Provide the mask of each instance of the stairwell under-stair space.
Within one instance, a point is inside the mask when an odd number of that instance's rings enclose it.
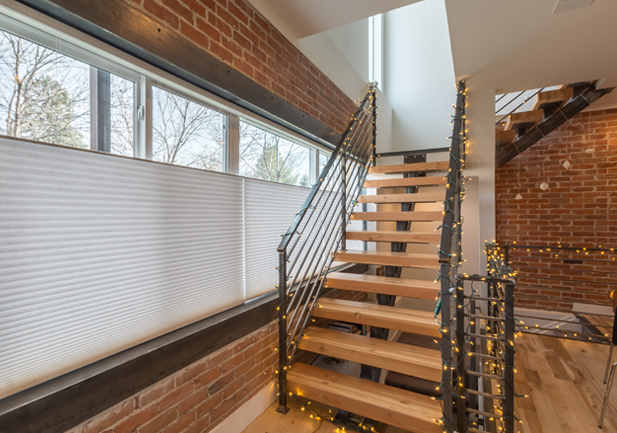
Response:
[[[443,432],[452,421],[452,402],[450,359],[443,358],[439,344],[451,354],[450,339],[436,312],[394,306],[398,297],[434,301],[450,289],[460,259],[462,176],[465,148],[464,120],[465,90],[462,82],[458,89],[451,147],[442,161],[419,161],[417,156],[407,156],[404,164],[376,165],[375,142],[375,104],[374,87],[370,90],[293,224],[281,243],[279,272],[280,320],[279,411],[286,412],[288,395],[297,395],[413,432]],[[356,362],[363,365],[362,378],[353,377],[294,361],[298,349]],[[379,382],[381,369],[431,381],[443,391],[443,407],[434,397],[385,385]],[[365,325],[372,329],[369,337],[308,325],[317,319],[344,321]],[[365,292],[377,296],[378,304],[320,297],[325,288]],[[386,267],[383,276],[329,271],[333,261]],[[390,330],[412,333],[436,340],[434,347],[420,347],[387,340]],[[396,230],[348,230],[349,221],[392,222]],[[443,283],[412,278],[401,278],[403,268],[430,269]],[[346,241],[359,241],[390,246],[369,250],[347,249]],[[407,244],[435,244],[435,253],[407,252]],[[352,212],[357,203],[378,205],[377,211]],[[432,204],[435,210],[419,210],[416,205]],[[378,208],[384,205],[397,205],[397,210],[384,211]],[[375,195],[359,194],[363,189],[375,189]],[[431,226],[430,231],[417,228]],[[375,175],[367,181],[366,174]]]

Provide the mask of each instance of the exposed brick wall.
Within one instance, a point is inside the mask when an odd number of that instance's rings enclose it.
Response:
[[[496,175],[497,239],[500,244],[510,243],[538,245],[556,245],[559,241],[564,246],[584,247],[599,246],[617,248],[617,109],[581,113],[526,151],[499,169]],[[573,302],[592,303],[606,303],[608,290],[617,289],[617,260],[615,254],[558,251],[553,248],[550,252],[521,249],[512,252],[512,266],[519,273],[515,298],[518,305],[546,309],[570,310]],[[543,182],[548,183],[549,189],[543,192],[538,186]],[[562,166],[567,159],[572,165],[571,170]],[[573,279],[592,282],[572,282]],[[515,199],[518,193],[523,197],[519,200]]]
[[[209,431],[276,378],[274,372],[278,362],[278,353],[274,350],[278,343],[278,330],[276,322],[272,323],[224,347],[178,372],[162,380],[72,429],[67,433],[175,433],[179,432],[190,433],[205,432]]]
[[[330,80],[320,71],[275,28],[245,0],[125,0],[162,25],[179,33],[222,61],[274,93],[340,133],[343,132],[356,108],[355,104]]]

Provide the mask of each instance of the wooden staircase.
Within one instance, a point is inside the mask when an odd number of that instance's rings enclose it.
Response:
[[[328,273],[326,287],[340,290],[365,292],[394,300],[397,296],[434,301],[441,287],[433,282],[417,279],[399,278],[401,268],[419,268],[435,270],[439,267],[437,248],[431,254],[406,252],[406,243],[438,245],[440,235],[438,231],[408,230],[418,222],[429,222],[435,230],[443,218],[443,211],[413,211],[413,203],[435,203],[438,208],[445,198],[446,181],[443,173],[448,170],[448,162],[421,162],[419,163],[378,166],[370,168],[369,173],[384,175],[396,174],[396,177],[366,180],[364,188],[377,188],[377,194],[361,196],[358,203],[392,204],[400,203],[402,211],[355,212],[351,218],[357,221],[397,221],[397,230],[364,230],[348,231],[345,238],[349,241],[364,241],[383,246],[387,242],[392,243],[390,251],[376,250],[347,250],[338,252],[335,261],[386,266],[392,276],[365,275],[339,272]],[[441,404],[429,396],[295,362],[287,373],[288,390],[298,395],[416,433],[433,433],[443,432],[439,422],[442,416]],[[307,327],[298,343],[298,349],[343,359],[439,383],[442,375],[442,359],[438,350],[404,344],[388,340],[316,327]],[[422,335],[437,339],[440,333],[432,312],[400,308],[393,306],[326,298],[319,298],[311,314],[312,318],[330,319]],[[405,188],[405,192],[379,194],[382,188]],[[430,171],[432,176],[423,176]]]
[[[496,126],[495,135],[497,149],[496,154],[496,166],[500,167],[534,144],[604,95],[610,92],[615,88],[597,89],[597,81],[574,83],[562,86],[557,89],[539,92],[536,96],[530,111],[516,111],[509,114],[505,122],[498,122]]]

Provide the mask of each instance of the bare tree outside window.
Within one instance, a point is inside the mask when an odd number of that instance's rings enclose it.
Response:
[[[126,156],[134,156],[134,119],[135,82],[111,74],[110,79],[111,113],[110,117],[111,137],[111,153]]]
[[[0,31],[0,134],[75,147],[89,148],[89,102],[88,65],[36,44],[8,33]]]
[[[225,116],[221,113],[183,97],[153,86],[153,160],[185,166],[218,171],[223,171],[226,140],[225,127]]]
[[[240,174],[245,176],[301,186],[309,186],[310,152],[308,148],[297,144],[264,130],[244,122],[240,122]]]

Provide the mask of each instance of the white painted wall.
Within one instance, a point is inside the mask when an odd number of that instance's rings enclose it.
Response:
[[[384,92],[393,109],[392,132],[393,150],[401,150],[446,147],[449,143],[444,139],[450,135],[449,123],[456,92],[448,25],[444,0],[426,0],[385,14],[384,27]]]
[[[319,69],[343,91],[348,97],[357,102],[364,97],[367,89],[367,82],[350,61],[345,54],[334,41],[328,32],[324,32],[305,38],[295,41],[297,48],[313,62],[318,69]]]
[[[365,82],[368,82],[368,68],[369,63],[368,58],[369,26],[368,19],[364,19],[359,21],[327,31],[327,33]]]
[[[486,260],[483,250],[485,240],[492,241],[495,237],[495,130],[494,101],[495,89],[476,89],[471,84],[467,93],[468,97],[466,111],[469,145],[464,175],[472,178],[467,184],[467,198],[463,204],[462,212],[465,219],[463,225],[463,242],[462,247],[466,261],[463,267],[463,272],[486,274]]]

